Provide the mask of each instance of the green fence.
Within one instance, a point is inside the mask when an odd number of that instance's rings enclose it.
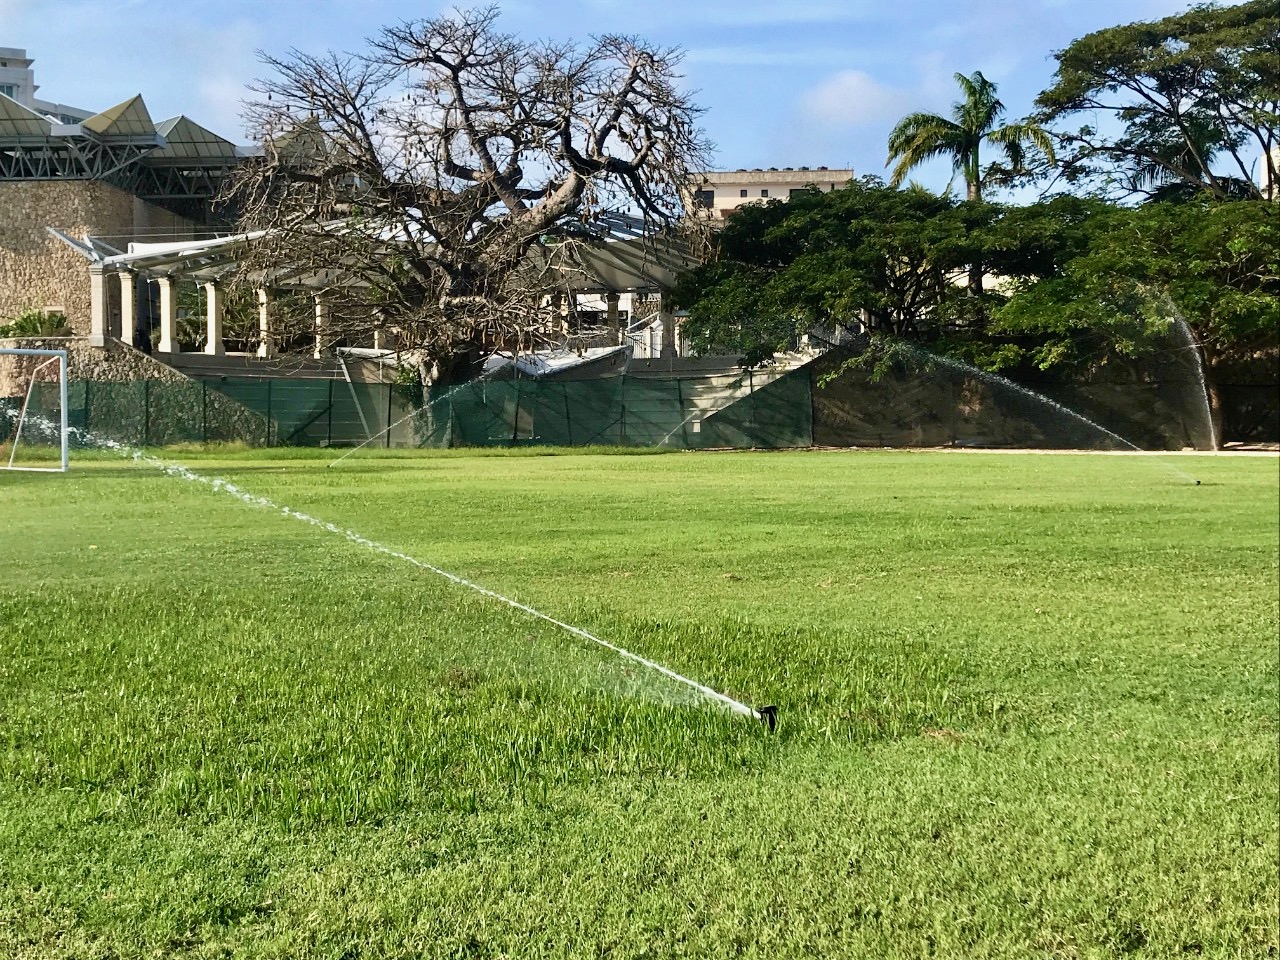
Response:
[[[622,377],[583,381],[483,380],[431,392],[425,399],[402,386],[315,379],[222,378],[199,381],[72,382],[69,392],[69,423],[79,431],[136,446],[238,441],[255,446],[351,446],[366,443],[387,447],[423,446],[598,445],[665,446],[678,448],[807,446],[813,441],[811,385],[806,373],[779,378],[749,372],[734,376],[670,379]]]
[[[350,384],[340,380],[222,378],[200,381],[72,382],[69,393],[69,423],[91,434],[138,446],[234,441],[259,446],[481,447],[527,445],[615,445],[676,448],[779,448],[811,446],[965,446],[1069,448],[1123,448],[1127,441],[1149,450],[1208,445],[1209,432],[1203,400],[1177,382],[1082,386],[1059,407],[1031,394],[962,375],[905,373],[877,381],[849,373],[822,388],[815,387],[829,367],[820,363],[780,376],[766,372],[664,379],[633,375],[581,381],[481,380],[430,392],[427,397],[396,384]],[[1275,432],[1274,391],[1255,417],[1266,440]],[[34,410],[56,410],[56,385],[40,384]]]
[[[567,446],[599,445],[666,446],[681,448],[751,447],[771,448],[805,446],[812,443],[812,405],[810,379],[806,373],[779,378],[748,372],[738,376],[662,379],[624,376],[582,381],[515,380],[479,381],[433,392],[418,417],[417,435],[422,446],[508,446],[524,444]]]

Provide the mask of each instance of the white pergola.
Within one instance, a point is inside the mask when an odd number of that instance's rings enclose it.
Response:
[[[222,354],[225,284],[237,273],[244,250],[266,233],[254,232],[203,240],[152,244],[131,244],[129,253],[116,252],[89,238],[83,244],[58,234],[90,260],[91,298],[90,343],[103,347],[109,337],[132,343],[136,277],[141,275],[156,283],[159,291],[160,353],[178,353],[176,283],[186,280],[205,288],[207,334],[204,353]],[[595,294],[604,298],[609,320],[616,326],[620,294],[668,290],[680,274],[699,262],[687,244],[678,239],[644,232],[638,221],[617,216],[602,231],[562,243],[533,248],[540,266],[555,275],[554,288],[548,293]],[[281,289],[311,294],[315,305],[315,355],[319,358],[328,312],[325,291],[353,281],[338,270],[302,271],[285,264],[252,278],[257,289],[259,329],[258,357],[273,356],[272,291]],[[108,283],[120,285],[120,324],[114,324],[108,306]],[[661,312],[664,350],[675,341],[675,319]]]

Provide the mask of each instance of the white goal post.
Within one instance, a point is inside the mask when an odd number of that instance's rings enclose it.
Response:
[[[67,472],[69,463],[68,382],[67,370],[68,354],[66,350],[0,347],[0,389],[0,430],[0,441],[7,439],[11,442],[7,458],[0,456],[0,469],[43,472]],[[48,435],[56,428],[58,432],[59,466],[47,466],[16,462],[25,429],[29,438],[32,430]],[[57,385],[58,424],[50,423],[42,414],[32,409],[33,397],[42,383],[52,385],[55,374]],[[21,377],[7,373],[2,364],[6,357],[31,359],[15,361],[15,365],[23,370]],[[41,423],[31,423],[33,416],[39,416]]]

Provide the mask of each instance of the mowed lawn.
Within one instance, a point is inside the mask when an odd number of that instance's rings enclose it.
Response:
[[[69,475],[0,474],[0,958],[771,957],[1256,957],[1277,955],[1280,691],[1277,612],[1280,461],[1272,458],[832,452],[630,455],[359,454],[330,469],[324,452],[171,453],[166,456],[510,596],[754,705],[780,705],[776,735],[582,639],[433,574],[287,516],[131,461],[81,456]]]

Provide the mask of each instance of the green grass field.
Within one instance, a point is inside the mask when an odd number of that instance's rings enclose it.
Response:
[[[1280,951],[1278,552],[1280,472],[1275,458],[825,452],[637,455],[359,455],[330,470],[322,451],[171,453],[169,457],[478,582],[752,704],[781,705],[776,735],[577,637],[419,569],[296,520],[132,462],[82,454],[67,476],[0,473],[0,958],[774,957],[1261,957]],[[1168,462],[1204,480],[1183,483]]]

